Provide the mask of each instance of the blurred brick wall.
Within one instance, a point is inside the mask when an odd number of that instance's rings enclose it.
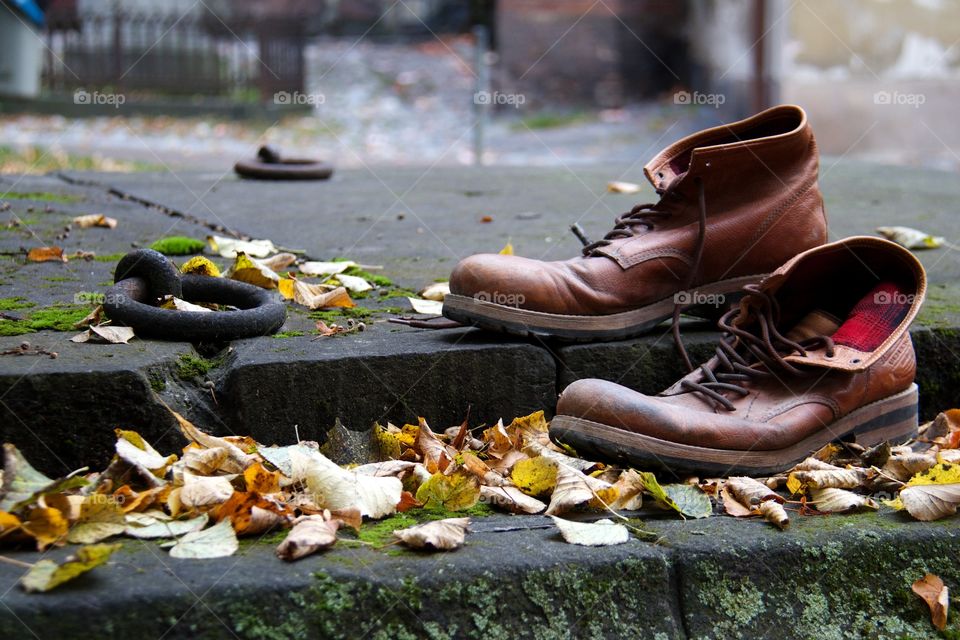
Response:
[[[582,105],[617,107],[631,101],[661,95],[687,82],[689,66],[684,34],[688,3],[682,0],[576,0],[500,0],[497,5],[496,36],[499,57],[498,90],[525,94],[528,105]]]

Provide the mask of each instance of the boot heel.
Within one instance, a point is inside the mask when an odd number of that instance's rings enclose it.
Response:
[[[844,432],[852,436],[855,442],[861,446],[868,447],[888,441],[892,444],[899,444],[917,436],[918,428],[918,403],[919,399],[918,386],[914,384],[904,391],[861,408],[840,420],[833,428],[837,432]]]

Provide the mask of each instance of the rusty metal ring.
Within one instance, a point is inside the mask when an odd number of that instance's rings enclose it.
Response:
[[[220,342],[275,333],[283,324],[286,318],[286,306],[274,293],[246,283],[223,278],[194,275],[181,275],[177,274],[183,300],[195,302],[219,303],[234,306],[240,310],[208,313],[161,309],[156,306],[156,291],[150,279],[140,275],[120,279],[105,293],[104,308],[110,318],[133,328],[137,336],[196,342]]]
[[[174,264],[162,254],[152,249],[139,249],[129,253],[118,262],[114,272],[114,283],[133,277],[141,278],[147,281],[149,285],[149,293],[155,303],[167,294],[182,298],[181,274]]]
[[[275,163],[269,163],[256,160],[237,161],[234,168],[237,174],[245,178],[272,180],[322,180],[327,179],[333,174],[333,167],[329,164],[319,160],[299,159],[284,159]]]

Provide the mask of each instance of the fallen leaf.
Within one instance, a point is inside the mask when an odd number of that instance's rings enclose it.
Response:
[[[270,240],[257,240],[245,241],[213,235],[207,237],[207,241],[212,251],[226,258],[234,258],[241,252],[256,258],[264,258],[271,254],[276,253],[278,250]]]
[[[480,490],[480,498],[482,502],[517,513],[534,514],[540,513],[547,508],[546,504],[526,494],[516,487],[508,486],[491,486],[481,485]]]
[[[877,228],[877,232],[886,238],[908,249],[931,249],[940,247],[944,242],[944,238],[939,236],[934,236],[923,231],[903,226],[895,226],[891,227],[881,227]]]
[[[105,563],[114,552],[120,548],[122,544],[97,544],[79,548],[75,554],[68,557],[60,564],[48,559],[39,560],[19,581],[26,592],[46,592],[95,568]]]
[[[21,529],[27,534],[36,540],[38,550],[42,551],[52,545],[62,545],[65,540],[69,527],[68,521],[58,509],[46,507],[33,507],[28,510],[21,524]]]
[[[229,458],[229,451],[224,447],[216,447],[204,449],[191,447],[184,452],[182,460],[183,467],[190,470],[198,475],[207,476],[214,475],[220,472]]]
[[[225,519],[209,528],[188,533],[178,540],[170,549],[170,555],[175,558],[188,559],[203,559],[225,557],[233,555],[239,547],[239,543],[230,521]]]
[[[233,495],[234,489],[229,479],[224,476],[198,476],[191,474],[184,474],[184,484],[180,492],[180,500],[183,506],[189,509],[199,509],[216,506],[225,502]]]
[[[359,509],[362,515],[377,519],[396,513],[396,505],[400,502],[403,486],[401,481],[394,477],[379,477],[360,475],[353,471],[342,468],[331,461],[317,451],[312,451],[308,454],[295,450],[290,453],[293,466],[292,478],[304,478],[309,491],[314,494],[317,503],[331,510],[339,510],[353,508]]]
[[[171,519],[168,515],[163,519],[143,514],[127,514],[126,519],[127,525],[124,532],[127,536],[142,539],[175,538],[203,529],[208,522],[209,518],[208,514],[202,514],[196,517],[187,519]]]
[[[266,494],[276,493],[280,491],[280,480],[281,474],[276,471],[270,471],[263,467],[259,462],[256,462],[244,471],[243,475],[247,492]]]
[[[254,260],[256,263],[273,271],[277,272],[294,264],[297,259],[296,254],[285,252],[276,254],[267,258],[259,259]]]
[[[73,218],[72,225],[79,228],[102,227],[113,229],[119,222],[115,219],[102,214],[88,214]]]
[[[271,530],[289,521],[293,515],[292,510],[255,492],[234,492],[228,500],[218,506],[215,512],[215,519],[219,521],[225,519],[231,520],[234,531],[237,536],[261,534]]]
[[[222,447],[228,450],[228,460],[222,469],[229,473],[240,473],[254,462],[254,458],[244,452],[238,447],[225,439],[210,435],[199,429],[188,420],[168,407],[168,409],[178,423],[180,429],[185,438],[205,448],[211,448]]]
[[[437,301],[442,302],[446,295],[450,294],[450,287],[449,282],[441,282],[439,283],[434,283],[419,291],[419,296],[425,300]]]
[[[672,501],[682,515],[697,519],[710,516],[713,512],[711,500],[699,487],[687,484],[668,484],[663,487],[664,492]]]
[[[733,496],[728,486],[724,483],[719,492],[726,513],[734,517],[751,517],[756,515],[755,511],[751,508],[743,504]]]
[[[444,443],[434,434],[425,420],[421,416],[414,445],[417,451],[422,457],[424,465],[431,474],[445,471],[451,462],[457,456],[457,451]]]
[[[608,505],[614,502],[616,498],[616,491],[610,483],[588,476],[577,470],[562,464],[557,463],[557,483],[550,500],[546,515],[557,515],[584,503],[597,499]]]
[[[612,181],[607,183],[607,191],[611,193],[626,194],[633,194],[637,193],[641,190],[641,186],[635,183],[619,181]]]
[[[760,503],[759,508],[760,514],[769,522],[773,524],[783,531],[789,524],[789,518],[785,510],[781,504],[774,500],[766,500]]]
[[[506,245],[498,252],[501,255],[514,255],[514,248],[511,242],[508,241]]]
[[[447,476],[442,473],[438,472],[432,475],[430,479],[423,483],[416,492],[416,500],[429,509],[441,509],[449,511],[460,511],[474,506],[480,499],[480,485],[478,480],[475,476],[460,472]]]
[[[75,328],[84,328],[93,325],[98,325],[104,320],[103,311],[103,305],[97,305],[87,316],[72,325]]]
[[[360,266],[356,262],[350,261],[342,261],[326,262],[310,261],[304,263],[299,266],[299,270],[302,274],[310,276],[327,276],[339,274],[352,267]]]
[[[293,561],[311,554],[319,550],[328,548],[336,542],[336,533],[340,525],[340,520],[329,518],[329,512],[325,515],[315,515],[301,516],[295,521],[294,526],[277,548],[276,555],[284,560]]]
[[[85,343],[89,342],[93,343],[126,344],[135,336],[132,328],[128,327],[108,325],[95,325],[90,327],[85,331],[76,335],[69,340],[75,343]]]
[[[225,274],[227,278],[248,283],[266,289],[276,289],[281,277],[271,269],[252,259],[242,251],[237,253],[233,263]]]
[[[168,295],[164,297],[163,301],[160,305],[161,308],[171,310],[184,311],[198,313],[209,313],[214,311],[210,307],[204,306],[186,301],[177,297]]]
[[[941,463],[913,477],[900,492],[899,499],[905,509],[915,518],[922,521],[936,520],[955,513],[960,502],[960,466]]]
[[[865,470],[853,468],[847,469],[835,468],[827,470],[795,471],[788,476],[787,487],[792,493],[798,493],[800,489],[816,489],[833,488],[850,489],[860,487],[866,476]]]
[[[189,274],[213,277],[220,277],[221,273],[219,267],[208,258],[204,256],[194,256],[182,265],[180,269],[182,274]]]
[[[90,544],[99,542],[107,538],[123,533],[126,528],[126,520],[121,506],[110,496],[95,493],[85,498],[81,504],[79,519],[70,530],[67,536],[67,541],[73,544]]]
[[[116,453],[120,459],[132,465],[138,465],[153,472],[159,476],[163,476],[168,466],[177,460],[177,455],[163,456],[135,431],[116,429],[117,441],[115,447]]]
[[[949,590],[938,576],[928,573],[923,578],[919,579],[912,584],[912,591],[926,603],[930,610],[932,623],[937,629],[942,631],[946,628],[949,604]]]
[[[430,548],[440,550],[455,550],[464,544],[466,535],[470,522],[470,518],[449,518],[447,519],[437,520],[393,531],[393,535],[403,544],[414,549]]]
[[[442,301],[428,300],[409,297],[407,299],[416,314],[433,315],[437,316],[442,315]]]
[[[550,495],[557,485],[557,462],[543,456],[539,456],[518,461],[514,466],[510,476],[513,483],[522,492],[533,497]]]
[[[356,306],[345,288],[341,287],[331,288],[327,285],[306,283],[297,279],[287,278],[280,281],[279,288],[282,296],[304,306],[312,310],[331,307],[338,308],[350,308]]]
[[[335,279],[345,288],[351,292],[365,292],[373,289],[373,287],[368,281],[361,277],[342,274],[338,274]]]
[[[824,488],[822,489],[814,489],[811,493],[811,498],[818,511],[832,513],[841,513],[865,509],[874,511],[879,509],[878,503],[867,496],[860,495],[844,489],[836,488]]]
[[[613,486],[617,491],[618,496],[616,502],[610,505],[613,510],[628,510],[626,511],[638,510],[642,507],[644,484],[642,476],[636,471],[632,469],[628,469],[620,474]]]
[[[68,260],[64,255],[62,248],[57,246],[49,246],[47,247],[38,247],[30,249],[27,256],[28,261],[35,262],[44,262],[48,261],[67,262]]]
[[[13,444],[5,443],[3,447],[4,458],[3,463],[3,481],[0,485],[0,511],[13,511],[21,506],[32,497],[51,485],[54,481],[36,470],[23,456]]]
[[[571,521],[554,516],[551,516],[565,541],[571,544],[586,546],[608,546],[622,544],[629,541],[629,532],[627,528],[608,519],[604,519],[591,523]]]

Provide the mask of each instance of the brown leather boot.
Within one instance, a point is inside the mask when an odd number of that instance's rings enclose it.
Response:
[[[522,335],[550,336],[572,340],[618,339],[640,334],[682,310],[711,306],[716,319],[730,296],[748,283],[756,282],[795,254],[826,242],[826,221],[818,184],[818,155],[814,137],[803,110],[796,106],[778,106],[742,121],[701,131],[668,147],[643,168],[660,197],[659,203],[639,205],[617,219],[613,229],[601,240],[586,244],[581,256],[566,261],[548,262],[513,256],[480,254],[464,259],[454,269],[443,308],[444,315],[459,322]]]
[[[749,285],[739,305],[720,318],[719,325],[727,334],[718,347],[716,356],[659,395],[650,397],[605,380],[585,379],[571,384],[561,395],[549,435],[580,452],[645,468],[655,467],[712,474],[768,474],[788,468],[831,441],[842,439],[868,446],[884,441],[899,442],[916,435],[918,392],[914,380],[916,362],[908,327],[920,308],[927,287],[923,267],[910,252],[891,242],[872,237],[855,237],[809,250],[796,256],[757,285]]]

